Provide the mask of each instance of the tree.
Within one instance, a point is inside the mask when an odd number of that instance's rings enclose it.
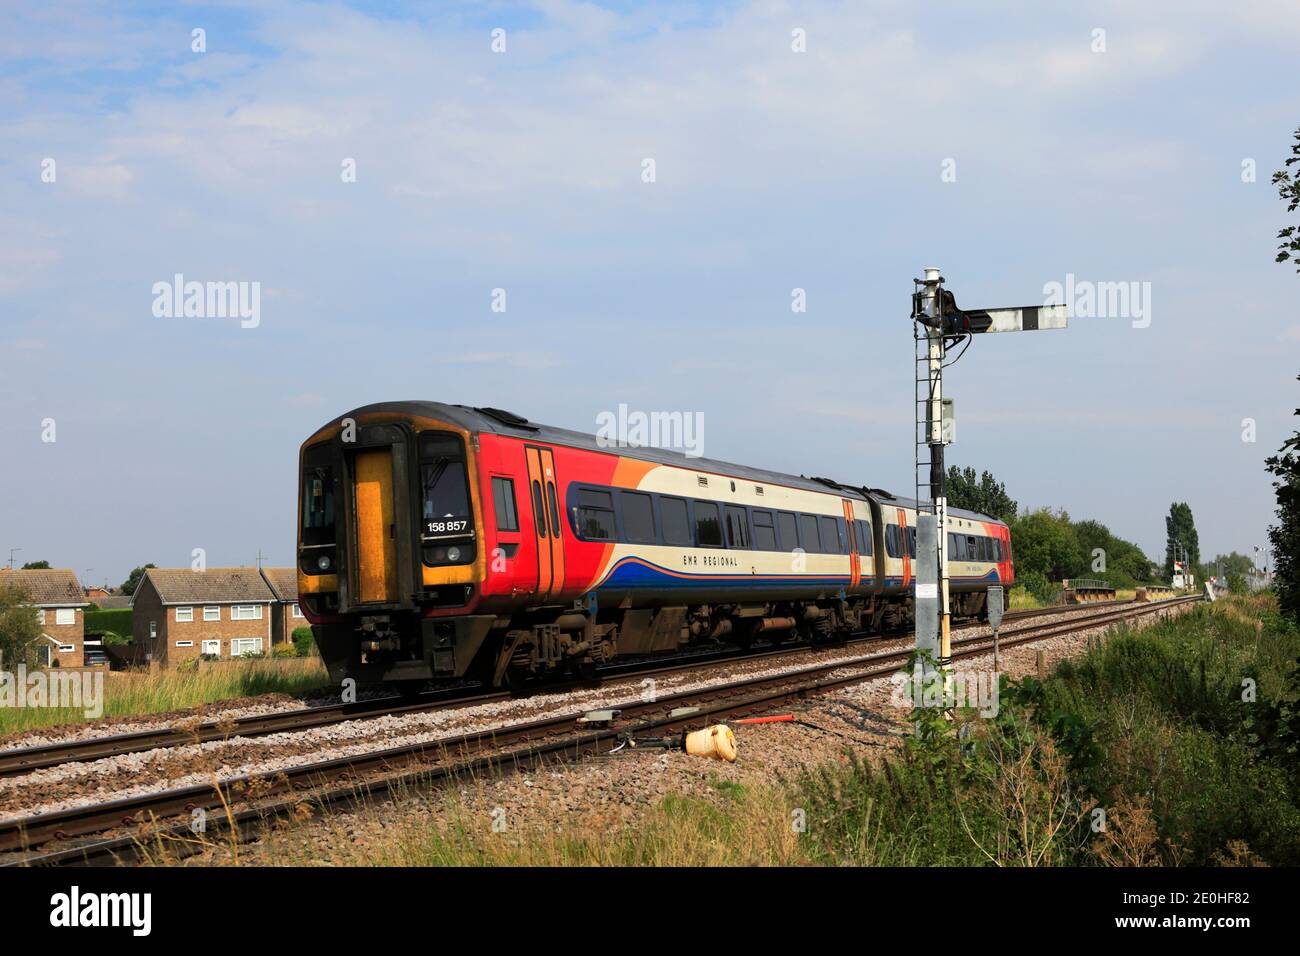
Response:
[[[133,595],[135,590],[144,574],[147,569],[155,568],[156,564],[150,563],[140,567],[134,568],[128,577],[123,583],[120,588],[120,593],[129,596]]]
[[[23,570],[46,569],[50,569],[51,565],[48,561],[42,560],[41,561],[37,561],[25,563],[22,567]]]
[[[38,642],[43,634],[34,608],[30,606],[30,593],[19,585],[6,583],[0,578],[0,665],[9,670],[20,663],[35,664]]]
[[[1063,511],[1053,512],[1047,507],[1017,517],[1011,527],[1012,546],[1017,574],[1035,572],[1053,580],[1076,576],[1088,566],[1068,514]]]
[[[1279,524],[1269,527],[1269,537],[1272,551],[1274,572],[1274,585],[1281,609],[1290,616],[1300,618],[1300,431],[1296,431],[1280,448],[1278,454],[1266,459],[1266,470],[1277,478],[1273,485],[1277,498]],[[1300,407],[1293,413],[1300,417]]]
[[[1190,505],[1184,502],[1177,502],[1171,505],[1170,514],[1166,519],[1167,537],[1167,545],[1165,571],[1167,577],[1172,578],[1175,544],[1179,546],[1179,560],[1187,560],[1188,570],[1195,569],[1199,563],[1199,542]]]
[[[1284,162],[1287,169],[1277,171],[1273,174],[1272,181],[1278,188],[1279,196],[1287,205],[1287,213],[1295,213],[1300,206],[1300,170],[1292,172],[1290,167],[1300,162],[1300,127],[1295,131],[1291,157]],[[1279,244],[1276,261],[1280,263],[1291,261],[1296,263],[1297,272],[1300,272],[1300,226],[1293,225],[1282,228],[1278,234]]]
[[[1000,482],[987,470],[982,472],[977,483],[975,469],[968,467],[960,470],[957,466],[951,466],[947,474],[946,487],[948,501],[951,506],[987,514],[1008,523],[1016,517],[1018,505],[1006,492],[1004,484]]]

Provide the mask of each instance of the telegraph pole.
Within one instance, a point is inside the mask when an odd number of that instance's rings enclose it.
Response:
[[[1008,308],[961,310],[937,267],[924,268],[922,279],[913,279],[912,315],[917,352],[914,377],[918,387],[925,385],[924,394],[916,396],[915,470],[918,523],[915,610],[917,651],[930,653],[942,667],[951,660],[950,628],[951,610],[947,545],[945,445],[954,439],[944,413],[943,372],[951,346],[966,343],[953,362],[959,359],[975,334],[1067,328],[1068,307],[1057,304]],[[928,464],[928,482],[922,482],[922,466]]]
[[[21,551],[23,548],[9,548],[9,557],[8,566],[9,570],[14,570],[14,555],[17,551]]]

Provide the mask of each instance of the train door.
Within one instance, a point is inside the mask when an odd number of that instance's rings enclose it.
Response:
[[[906,592],[911,582],[911,556],[910,537],[907,522],[907,516],[905,510],[897,509],[900,540],[899,544],[902,556],[902,587]]]
[[[528,445],[525,449],[529,478],[530,498],[533,506],[538,572],[536,599],[543,601],[558,597],[564,589],[565,565],[561,530],[558,488],[553,452],[550,448]]]
[[[854,516],[852,503],[850,499],[842,499],[842,506],[848,534],[848,540],[850,555],[850,592],[856,591],[860,585],[861,579],[860,548]]]
[[[394,513],[393,453],[391,447],[357,452],[354,462],[354,536],[357,559],[357,599],[359,603],[394,603],[399,600],[396,529]]]

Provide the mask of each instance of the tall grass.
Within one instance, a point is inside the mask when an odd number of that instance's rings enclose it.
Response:
[[[1260,603],[1231,601],[1197,610],[1138,632],[1122,629],[1078,660],[1063,662],[1049,680],[1005,684],[997,720],[967,722],[970,736],[962,743],[946,727],[878,767],[859,763],[804,774],[797,785],[810,808],[810,836],[818,861],[918,865],[1168,864],[1205,865],[1244,861],[1288,865],[1300,864],[1300,720],[1300,631]]]
[[[238,665],[197,669],[181,668],[151,672],[102,672],[104,681],[104,718],[163,713],[185,710],[209,703],[270,693],[302,694],[328,684],[327,673],[318,656],[279,661],[261,660],[242,662]],[[37,708],[0,708],[0,735],[28,731],[59,725],[90,722],[83,709],[41,707]]]

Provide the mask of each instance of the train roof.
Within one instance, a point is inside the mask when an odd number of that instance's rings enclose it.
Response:
[[[456,425],[470,432],[499,434],[546,443],[559,444],[699,471],[816,491],[832,491],[840,496],[867,500],[874,499],[883,505],[915,510],[919,504],[915,499],[898,496],[879,488],[852,485],[821,477],[798,476],[709,458],[688,456],[680,452],[651,446],[610,446],[601,444],[595,435],[559,427],[540,424],[505,410],[417,400],[370,404],[342,414],[328,425],[337,425],[343,418],[365,413],[391,413],[436,418]],[[950,514],[1002,523],[992,515],[950,507]]]

